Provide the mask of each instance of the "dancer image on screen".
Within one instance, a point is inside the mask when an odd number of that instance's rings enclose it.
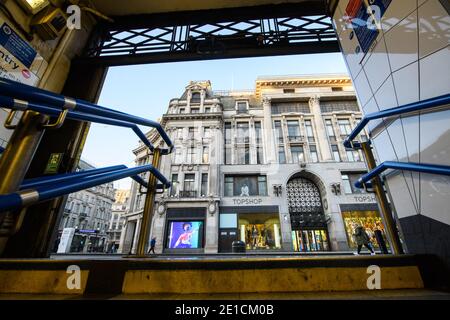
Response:
[[[183,228],[184,232],[180,235],[174,247],[177,248],[192,248],[191,238],[192,238],[193,233],[199,231],[194,229],[192,229],[192,224],[189,222],[187,222],[183,224]]]

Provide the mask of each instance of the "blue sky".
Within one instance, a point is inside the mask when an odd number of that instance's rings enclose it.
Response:
[[[203,61],[144,65],[110,68],[99,101],[100,105],[154,120],[159,119],[166,110],[170,99],[180,97],[190,80],[211,80],[213,90],[248,89],[254,89],[257,76],[326,73],[348,73],[341,53],[327,54],[301,55]],[[130,129],[92,124],[82,158],[99,167],[120,164],[134,166],[134,157],[132,150],[138,145],[138,139]],[[126,188],[129,184],[128,180],[115,184],[119,188]],[[141,128],[146,132],[148,128]]]

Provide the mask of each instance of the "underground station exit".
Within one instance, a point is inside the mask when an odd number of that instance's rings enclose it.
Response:
[[[177,148],[163,126],[154,119],[147,119],[97,104],[108,69],[115,66],[233,58],[340,52],[347,56],[349,50],[339,25],[348,13],[363,21],[371,21],[367,1],[207,1],[182,1],[162,2],[131,0],[125,3],[103,0],[85,1],[8,1],[0,1],[2,29],[1,55],[11,67],[2,67],[0,82],[0,106],[9,112],[4,126],[13,133],[7,145],[0,149],[0,295],[43,294],[83,296],[93,294],[121,295],[136,294],[157,295],[234,294],[260,294],[268,296],[275,293],[368,292],[368,268],[375,265],[381,276],[381,290],[401,290],[406,294],[446,288],[448,277],[445,253],[436,249],[418,250],[400,240],[397,220],[386,194],[386,181],[382,175],[385,171],[413,172],[447,177],[450,173],[449,166],[441,164],[386,161],[381,163],[375,161],[371,139],[362,142],[360,134],[372,122],[443,108],[449,103],[448,91],[425,99],[365,112],[365,116],[345,141],[345,148],[362,151],[369,172],[357,181],[357,186],[375,194],[386,230],[390,253],[372,256],[333,253],[316,255],[251,254],[240,253],[152,258],[148,256],[150,228],[155,210],[155,196],[171,187],[171,179],[160,172],[161,161]],[[122,256],[52,257],[51,252],[67,198],[72,193],[129,177],[140,184],[145,196],[145,204],[135,253]],[[151,155],[151,164],[129,167],[119,163],[114,166],[83,171],[76,171],[91,123],[104,124],[132,130]],[[358,50],[368,53],[378,35],[365,25],[350,37],[360,39]],[[69,269],[75,267],[82,277],[75,287],[68,286]],[[20,74],[14,73],[14,53],[27,68]],[[142,127],[155,132],[161,142],[156,144],[142,131]],[[25,51],[45,44],[30,62]],[[380,1],[382,16],[390,12],[391,1]],[[186,278],[190,279],[191,286],[177,286]],[[81,18],[77,27],[77,13]],[[5,25],[14,30],[5,31]],[[350,71],[354,67],[347,61]]]

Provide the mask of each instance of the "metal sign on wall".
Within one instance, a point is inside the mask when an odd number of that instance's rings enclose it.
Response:
[[[368,2],[369,6],[366,5],[365,1],[361,0],[350,0],[347,6],[346,11],[347,18],[350,20],[355,34],[359,43],[359,47],[355,50],[361,51],[365,54],[369,51],[380,32],[377,25],[373,23],[375,19],[379,24],[392,0],[369,0]]]
[[[38,83],[48,65],[47,63],[26,40],[25,40],[6,22],[0,18],[0,77],[6,78],[11,80],[29,85],[36,86]]]

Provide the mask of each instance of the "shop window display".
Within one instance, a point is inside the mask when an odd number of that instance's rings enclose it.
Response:
[[[279,218],[271,215],[245,215],[239,219],[240,235],[240,240],[246,243],[247,250],[281,249],[281,232]]]
[[[364,227],[374,247],[379,247],[375,235],[375,230],[381,230],[384,237],[386,239],[385,227],[382,222],[380,215],[377,211],[346,211],[342,212],[344,223],[349,245],[352,248],[356,248],[357,246],[353,235],[355,231],[355,227],[359,225]]]
[[[292,231],[292,238],[294,247],[294,251],[303,252],[330,251],[327,232],[326,230],[298,230],[296,231]]]

